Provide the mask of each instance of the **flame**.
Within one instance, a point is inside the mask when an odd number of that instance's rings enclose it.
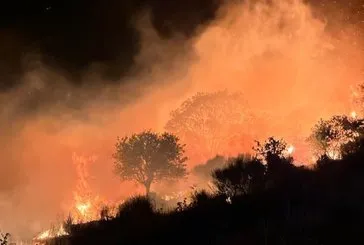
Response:
[[[81,203],[76,205],[77,210],[84,216],[86,216],[86,215],[89,210],[91,205],[89,201],[86,203]]]
[[[75,220],[76,223],[83,223],[98,219],[101,208],[101,203],[98,196],[93,196],[89,184],[89,175],[87,166],[91,163],[95,162],[96,158],[95,156],[87,157],[77,155],[75,152],[72,157],[73,162],[76,167],[78,178],[78,183],[74,192],[74,201],[73,208],[71,208],[71,215]],[[48,229],[42,232],[33,239],[37,241],[42,241],[56,237],[68,235],[62,224],[57,230]]]
[[[353,110],[350,114],[350,116],[354,119],[358,118],[357,117],[357,113],[354,111]]]
[[[161,197],[163,200],[168,201],[174,200],[181,199],[187,195],[187,192],[183,191],[178,191],[180,192],[174,192],[168,195],[165,195]]]
[[[75,208],[72,214],[77,220],[77,222],[88,222],[94,220],[98,218],[99,210],[98,206],[99,202],[99,197],[92,194],[91,189],[89,185],[89,180],[90,176],[88,172],[88,165],[94,163],[98,157],[94,156],[87,157],[85,156],[80,156],[74,153],[72,158],[73,162],[76,167],[78,178],[78,183],[76,189],[74,193],[74,199],[75,203],[74,206]]]
[[[339,160],[341,159],[341,155],[339,151],[337,150],[330,150],[327,152],[327,156],[332,159],[335,160]]]
[[[287,152],[289,155],[292,155],[295,150],[295,147],[292,145],[288,147]]]
[[[65,231],[65,230],[63,226],[62,224],[57,230],[48,229],[48,230],[42,232],[32,240],[41,241],[56,237],[65,236],[69,234]]]

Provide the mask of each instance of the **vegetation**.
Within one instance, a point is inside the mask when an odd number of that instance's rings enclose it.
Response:
[[[178,137],[169,133],[164,133],[160,135],[151,131],[145,131],[138,134],[134,134],[130,137],[118,138],[118,141],[116,145],[116,151],[113,156],[115,160],[115,172],[120,176],[122,180],[131,180],[143,185],[146,190],[146,194],[149,195],[151,184],[154,182],[169,179],[181,178],[187,175],[185,163],[187,159],[184,155],[184,145],[180,144]]]
[[[214,193],[209,193],[203,190],[194,192],[190,198],[178,203],[177,207],[169,211],[158,210],[150,196],[134,197],[120,206],[116,217],[83,224],[72,224],[70,236],[56,238],[48,242],[59,244],[200,244],[296,244],[300,245],[325,244],[349,244],[361,241],[364,224],[364,165],[364,141],[361,137],[341,159],[333,159],[324,154],[317,162],[314,168],[308,168],[293,165],[293,159],[287,152],[287,145],[281,140],[270,138],[263,143],[257,142],[254,156],[242,155],[229,159],[212,172],[213,182],[216,188]]]
[[[312,146],[314,150],[314,154],[318,157],[322,155],[326,155],[331,158],[336,159],[341,158],[343,154],[351,151],[352,146],[356,144],[364,135],[364,120],[345,116],[334,116],[328,120],[320,120],[314,127],[311,134],[308,139]]]
[[[228,197],[233,197],[241,195],[245,195],[263,189],[264,185],[264,181],[265,167],[261,161],[252,158],[248,156],[241,155],[241,156],[229,160],[228,166],[222,169],[216,169],[212,174],[214,183],[217,189],[217,193],[221,195],[225,195]]]
[[[256,154],[255,158],[265,161],[269,161],[267,160],[271,157],[285,158],[288,154],[288,149],[287,144],[286,142],[282,140],[278,140],[273,137],[269,137],[263,144],[258,141],[256,142],[256,146],[254,147],[253,148]]]
[[[66,233],[70,234],[72,230],[72,226],[74,222],[73,218],[70,213],[67,218],[63,223],[63,227]]]
[[[243,135],[243,128],[248,129],[251,123],[252,113],[249,112],[243,95],[239,93],[230,93],[226,91],[220,91],[213,93],[198,93],[192,97],[183,102],[182,105],[171,113],[171,118],[167,123],[165,127],[167,131],[172,132],[179,136],[183,141],[188,143],[188,147],[194,149],[198,148],[201,156],[205,159],[211,157],[216,154],[222,154],[221,150],[228,147],[228,142],[235,138]]]

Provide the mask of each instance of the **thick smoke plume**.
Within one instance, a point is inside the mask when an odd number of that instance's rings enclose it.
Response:
[[[171,39],[162,39],[151,26],[149,15],[144,13],[134,20],[142,38],[140,51],[135,57],[135,65],[127,77],[123,78],[122,85],[104,85],[97,68],[91,67],[84,80],[100,81],[89,87],[72,85],[64,72],[52,69],[43,63],[41,54],[23,57],[27,72],[23,74],[22,84],[10,91],[0,95],[1,108],[0,187],[0,228],[23,237],[31,237],[34,233],[46,227],[62,213],[66,213],[77,183],[77,174],[72,162],[73,153],[99,156],[91,168],[93,191],[110,200],[120,200],[141,190],[131,183],[122,184],[112,172],[112,155],[116,137],[146,129],[162,131],[171,110],[177,107],[184,100],[197,92],[211,92],[224,89],[243,92],[252,110],[264,116],[266,121],[258,124],[262,138],[272,135],[286,138],[291,141],[296,137],[306,137],[315,122],[322,117],[350,112],[350,85],[361,80],[363,63],[362,42],[351,25],[325,18],[325,13],[318,15],[311,6],[297,0],[279,1],[251,1],[223,4],[217,18],[206,26],[201,26],[200,30],[192,39],[176,32]]]

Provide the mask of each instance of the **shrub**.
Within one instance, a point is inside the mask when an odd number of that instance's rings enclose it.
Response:
[[[148,216],[154,213],[155,209],[154,205],[152,203],[148,197],[144,196],[135,196],[137,197],[133,197],[125,202],[119,206],[119,211],[118,209],[117,217],[128,217],[133,216],[131,217],[138,216],[144,216],[142,215]]]
[[[259,160],[244,156],[240,156],[229,160],[229,164],[226,168],[220,169],[215,170],[212,175],[214,184],[216,186],[218,194],[223,194],[231,197],[239,195],[244,195],[258,190],[264,186],[264,181],[265,167]]]

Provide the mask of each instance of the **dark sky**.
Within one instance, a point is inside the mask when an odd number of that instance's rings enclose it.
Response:
[[[2,90],[13,86],[21,73],[23,68],[21,57],[30,52],[37,52],[42,54],[43,61],[52,66],[63,70],[73,77],[73,81],[77,82],[78,75],[94,62],[99,62],[105,64],[107,68],[103,75],[110,79],[117,79],[129,70],[134,55],[138,50],[138,34],[131,24],[131,19],[139,10],[147,7],[152,10],[153,18],[153,23],[159,32],[166,38],[174,31],[183,32],[186,36],[191,36],[197,26],[213,18],[217,4],[212,0],[109,0],[105,1],[97,0],[38,0],[34,1],[9,1],[7,8],[1,8],[0,19],[0,86]]]
[[[31,1],[20,0],[16,1],[9,1],[1,7],[0,20],[0,90],[6,90],[17,84],[24,68],[24,56],[30,53],[40,53],[44,62],[48,65],[63,71],[72,78],[73,83],[78,83],[80,75],[93,63],[103,63],[106,68],[102,75],[107,78],[111,83],[127,73],[133,63],[133,57],[138,51],[138,34],[131,24],[131,19],[139,10],[147,7],[152,9],[153,23],[158,31],[164,38],[168,38],[174,31],[182,32],[188,37],[192,36],[197,26],[202,25],[213,18],[221,0],[69,0],[37,0]],[[363,5],[361,0],[348,1],[344,0],[337,1],[327,0],[310,0],[315,6],[324,9],[335,8],[345,10],[346,15],[339,18],[348,18],[348,21],[360,22]]]

